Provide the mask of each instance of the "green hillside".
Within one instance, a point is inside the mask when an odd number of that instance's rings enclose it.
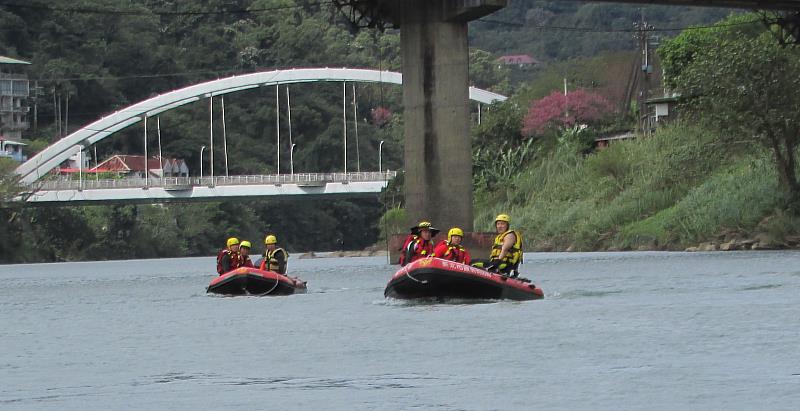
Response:
[[[546,63],[578,57],[590,57],[604,51],[631,50],[637,46],[633,35],[633,24],[643,19],[657,30],[657,34],[663,37],[677,34],[681,28],[696,25],[706,25],[717,21],[734,11],[729,9],[604,3],[600,2],[521,0],[512,0],[507,7],[491,15],[470,23],[470,46],[488,50],[498,55],[513,54],[528,54]]]

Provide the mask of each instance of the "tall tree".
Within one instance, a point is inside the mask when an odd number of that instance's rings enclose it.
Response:
[[[788,195],[792,209],[800,212],[800,187],[797,176],[797,149],[800,144],[800,84],[800,51],[794,46],[784,46],[775,38],[782,33],[777,28],[746,24],[742,17],[735,17],[719,24],[717,28],[693,33],[685,33],[666,43],[660,51],[668,65],[669,83],[682,93],[685,107],[696,116],[707,120],[736,138],[750,138],[771,150],[779,178]],[[749,21],[756,21],[758,17],[750,16]]]
[[[613,105],[601,95],[583,90],[576,90],[565,95],[559,91],[555,91],[545,98],[532,102],[527,114],[523,120],[522,133],[526,135],[544,135],[548,130],[555,129],[560,130],[581,123],[596,123],[608,118],[613,111]]]

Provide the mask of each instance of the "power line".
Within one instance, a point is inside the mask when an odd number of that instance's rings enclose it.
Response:
[[[212,75],[225,76],[242,75],[258,73],[268,70],[291,70],[299,66],[272,66],[270,67],[257,67],[251,70],[239,69],[202,70],[194,71],[165,73],[149,74],[137,74],[118,76],[107,76],[103,75],[76,77],[40,77],[36,79],[31,79],[31,81],[47,82],[62,81],[89,81],[143,79],[150,78],[161,78],[200,75]]]
[[[331,3],[331,0],[320,0],[303,4],[287,5],[247,9],[229,10],[176,11],[163,11],[144,9],[137,10],[131,9],[127,10],[81,7],[64,7],[54,6],[38,3],[33,3],[23,0],[0,0],[0,7],[4,7],[40,11],[53,11],[84,14],[115,15],[128,16],[135,15],[180,16],[192,16],[215,15],[239,14],[262,13],[313,6]]]
[[[520,23],[482,18],[475,21],[486,23],[517,27],[524,27],[537,29],[546,31],[550,30],[555,31],[568,31],[590,33],[634,33],[638,30],[634,28],[624,29],[609,29],[582,27],[535,25],[531,25]],[[765,21],[759,19],[742,22],[719,24],[704,26],[692,26],[677,28],[657,28],[650,31],[658,32],[676,32],[690,30],[696,30],[737,26],[754,24],[756,23],[761,24]]]
[[[132,79],[155,78],[173,77],[208,74],[219,74],[229,75],[250,73],[252,71],[242,71],[232,69],[228,70],[209,70],[203,71],[183,72],[165,73],[118,76],[93,76],[75,77],[53,78],[44,77],[36,79],[39,81],[79,81],[102,80],[121,80]]]

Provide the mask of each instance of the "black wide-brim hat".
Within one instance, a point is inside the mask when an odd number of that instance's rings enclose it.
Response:
[[[423,228],[427,228],[431,231],[432,237],[436,236],[441,230],[435,228],[431,226],[429,227],[425,227]],[[410,228],[412,234],[419,235],[419,233],[422,227],[416,226]]]

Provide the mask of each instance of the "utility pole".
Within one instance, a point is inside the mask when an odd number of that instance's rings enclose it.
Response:
[[[567,78],[565,77],[563,81],[564,87],[564,93],[565,103],[564,108],[565,106],[564,113],[564,125],[566,126],[568,125],[569,115],[568,93],[567,84]]]
[[[66,98],[66,104],[64,126],[64,135],[68,135],[69,133],[69,99],[70,93],[71,92],[67,91]]]
[[[53,90],[54,119],[55,131],[57,135],[57,139],[60,139],[62,136],[62,132],[61,128],[62,126],[61,119],[61,114],[60,93],[57,98],[55,86]]]
[[[639,43],[640,57],[640,74],[639,89],[637,97],[638,115],[637,129],[649,134],[650,128],[649,114],[645,103],[649,97],[650,81],[650,77],[653,71],[652,59],[649,42],[649,32],[654,31],[654,26],[648,24],[644,18],[644,12],[642,11],[639,22],[634,22],[634,28],[636,29],[635,36]]]
[[[34,81],[33,96],[34,113],[33,114],[33,129],[34,135],[37,135],[38,129],[38,97],[39,93],[38,80]]]

